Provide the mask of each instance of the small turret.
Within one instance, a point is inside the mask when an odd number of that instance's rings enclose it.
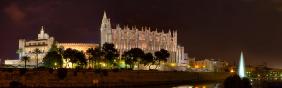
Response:
[[[38,35],[38,40],[43,39],[48,39],[49,37],[49,35],[48,34],[44,32],[44,26],[41,26],[41,29],[39,34]]]

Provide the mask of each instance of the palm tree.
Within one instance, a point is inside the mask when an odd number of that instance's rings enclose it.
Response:
[[[26,56],[23,56],[21,59],[21,61],[24,61],[25,65],[25,69],[26,67],[26,63],[30,61],[30,57]]]
[[[38,48],[36,48],[33,53],[36,54],[36,68],[38,68],[38,54],[42,53],[41,52]]]

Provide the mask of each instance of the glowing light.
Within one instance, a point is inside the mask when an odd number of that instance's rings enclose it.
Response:
[[[106,63],[102,62],[100,62],[100,64],[102,67],[106,67]]]
[[[119,62],[119,66],[123,68],[127,67],[126,66],[125,61],[124,60],[120,60]]]
[[[197,65],[195,65],[195,68],[199,68],[199,66]]]
[[[93,84],[98,84],[99,82],[99,80],[95,79],[93,80],[92,81]]]
[[[189,68],[192,66],[188,65],[186,66]]]
[[[175,67],[177,65],[174,63],[169,64],[173,67]]]
[[[125,62],[126,61],[122,60],[121,59],[120,64],[125,64]]]
[[[230,71],[231,73],[235,72],[232,68]]]
[[[203,66],[203,68],[206,68],[206,66]]]
[[[241,52],[240,60],[239,65],[238,73],[240,77],[241,78],[245,77],[245,68],[244,61],[243,52]]]

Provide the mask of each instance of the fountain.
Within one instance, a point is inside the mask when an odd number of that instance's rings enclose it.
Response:
[[[239,67],[238,72],[238,73],[240,77],[241,78],[245,77],[245,66],[244,61],[243,52],[241,52],[240,60],[239,65],[238,69]]]

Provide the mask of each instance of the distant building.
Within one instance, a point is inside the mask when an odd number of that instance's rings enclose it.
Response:
[[[194,58],[190,59],[189,60],[189,64],[190,68],[194,70],[194,71],[198,71],[211,72],[224,72],[227,68],[228,70],[228,64],[227,62],[213,59],[203,59],[197,60]]]
[[[34,40],[30,40],[22,39],[19,40],[19,48],[17,52],[19,54],[19,58],[16,60],[5,60],[5,65],[23,66],[25,64],[20,60],[23,56],[27,56],[31,58],[31,59],[28,63],[27,61],[27,65],[31,66],[35,66],[37,64],[36,62],[36,58],[37,56],[35,52],[35,49],[39,49],[40,53],[38,53],[38,60],[39,64],[42,64],[42,61],[45,56],[51,47],[54,42],[55,42],[55,38],[54,37],[50,37],[47,33],[46,34],[42,25],[40,33],[38,34],[38,38]],[[75,49],[80,51],[87,52],[85,51],[89,48],[95,48],[100,45],[93,43],[56,43],[57,45],[57,47],[66,49],[69,48]]]

